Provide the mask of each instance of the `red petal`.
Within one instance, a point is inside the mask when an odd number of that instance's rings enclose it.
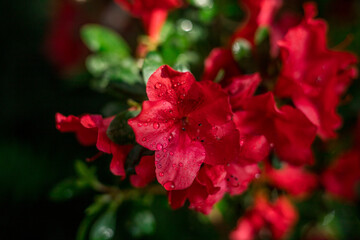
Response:
[[[80,122],[80,118],[72,115],[70,115],[66,117],[58,112],[55,116],[56,123],[56,127],[59,131],[64,132],[75,132],[77,138],[80,143],[85,146],[91,146],[96,144],[98,132],[96,126],[89,128],[84,127]]]
[[[237,76],[241,74],[238,65],[234,59],[230,50],[222,48],[216,48],[211,51],[209,55],[206,59],[204,65],[204,71],[203,75],[202,80],[214,81],[222,69],[224,71],[224,75],[221,82],[222,86],[226,86],[231,83],[231,78]]]
[[[147,94],[150,101],[165,100],[169,102],[174,105],[183,100],[185,96],[196,81],[192,74],[189,72],[179,72],[174,70],[168,66],[164,65],[155,71],[150,77],[147,84],[146,89]]]
[[[241,148],[240,157],[242,160],[246,160],[248,162],[256,163],[261,161],[265,159],[268,155],[270,150],[270,147],[268,142],[265,136],[261,135],[262,136],[253,136],[249,135],[251,136],[245,137],[240,142],[242,147]]]
[[[301,197],[309,193],[317,187],[318,180],[316,175],[306,171],[303,167],[299,167],[288,165],[283,166],[282,168],[278,170],[273,168],[267,163],[265,166],[266,174],[272,184],[277,187],[285,190],[292,195]]]
[[[110,169],[113,174],[119,176],[124,176],[126,175],[124,167],[124,164],[128,154],[132,148],[134,146],[130,145],[118,145],[114,143],[112,143],[111,146],[111,152],[113,156],[110,165]]]
[[[241,107],[241,102],[245,99],[252,96],[255,92],[257,88],[261,81],[260,75],[257,73],[253,74],[240,76],[232,78],[232,80],[231,84],[224,89],[224,90],[228,92],[230,99],[231,105],[233,109],[237,109],[240,105]]]
[[[282,72],[277,83],[275,91],[278,96],[292,98],[296,107],[302,111],[318,128],[318,135],[324,139],[332,138],[336,137],[335,130],[340,127],[341,123],[340,117],[336,111],[341,96],[345,91],[351,81],[357,75],[353,65],[357,62],[356,57],[350,53],[334,51],[327,49],[327,26],[324,20],[313,19],[317,12],[315,4],[304,4],[305,16],[301,24],[289,30],[283,40],[279,42],[283,64]]]
[[[257,164],[254,164],[242,166],[241,165],[232,163],[226,166],[227,174],[226,178],[228,191],[231,195],[240,194],[246,190],[248,186],[248,185],[260,172],[259,168],[258,168]]]
[[[179,135],[180,127],[180,123],[179,114],[176,108],[167,101],[144,101],[143,104],[142,110],[138,116],[128,121],[128,124],[133,128],[137,142],[143,146],[151,150],[157,150],[161,145],[161,148],[166,147],[173,139],[177,139]]]
[[[130,177],[130,181],[133,186],[138,187],[144,187],[148,184],[155,179],[156,175],[155,174],[155,165],[154,160],[155,162],[154,156],[143,156],[140,161],[140,162],[135,168],[136,175],[131,175]]]
[[[195,178],[205,158],[204,153],[204,149],[202,145],[198,142],[192,142],[190,138],[185,134],[180,134],[178,138],[171,142],[169,144],[167,147],[163,147],[155,152],[156,174],[159,183],[163,185],[167,190],[178,190],[187,188],[191,185]]]
[[[280,109],[277,108],[273,95],[269,91],[269,93],[261,95],[245,100],[242,106],[244,110],[236,113],[234,120],[241,134],[248,135],[264,135],[270,143],[272,143],[278,156],[284,161],[297,165],[306,164],[310,164],[314,161],[311,149],[311,145],[315,138],[316,128],[300,111],[289,106],[284,106]]]

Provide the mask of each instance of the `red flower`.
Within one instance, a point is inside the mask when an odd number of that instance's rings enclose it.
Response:
[[[318,183],[317,176],[314,174],[307,171],[302,167],[298,167],[289,165],[290,164],[283,163],[284,165],[281,169],[277,169],[273,168],[270,164],[266,163],[265,168],[265,173],[270,182],[275,186],[281,189],[285,190],[290,194],[297,197],[303,197],[311,192],[317,187]]]
[[[279,44],[281,48],[281,57],[283,61],[283,66],[281,74],[276,86],[276,94],[281,97],[291,97],[295,105],[299,109],[307,116],[310,121],[318,127],[317,133],[324,139],[336,137],[335,130],[341,126],[341,118],[336,112],[340,97],[345,91],[351,81],[356,75],[356,70],[352,65],[356,63],[356,58],[353,54],[329,50],[326,45],[326,36],[327,28],[326,23],[322,20],[314,20],[313,18],[316,14],[316,8],[314,4],[304,4],[305,12],[305,17],[300,25],[291,29]]]
[[[182,190],[177,190],[169,191],[168,196],[170,206],[174,209],[178,208],[184,205],[185,201],[189,200],[190,204],[189,208],[196,210],[205,214],[209,214],[211,212],[213,205],[220,201],[226,192],[230,193],[232,195],[240,194],[246,190],[249,184],[260,172],[257,164],[247,165],[243,165],[232,163],[232,164],[212,166],[205,164],[202,166],[195,180],[189,188]]]
[[[127,0],[115,0],[115,2],[131,13],[134,16],[142,19],[144,25],[147,33],[153,42],[157,42],[163,25],[166,20],[168,12],[173,9],[181,7],[182,3],[182,0],[135,0],[131,1]]]
[[[339,157],[322,175],[322,181],[327,191],[334,195],[351,201],[357,199],[356,192],[356,188],[360,181],[360,151],[357,149],[353,149]]]
[[[244,7],[247,13],[247,18],[245,22],[234,34],[232,38],[232,43],[237,39],[242,38],[248,40],[253,46],[254,44],[255,34],[258,28],[267,27],[270,32],[270,36],[272,36],[273,26],[273,19],[276,13],[282,4],[282,0],[244,0],[240,1]],[[276,54],[276,48],[272,50]],[[276,47],[274,42],[272,46]]]
[[[232,162],[238,158],[239,151],[239,135],[232,120],[232,114],[227,96],[217,84],[208,81],[196,82],[193,76],[188,72],[184,73],[176,71],[167,66],[162,66],[150,77],[147,86],[147,93],[149,100],[144,102],[141,113],[136,117],[129,120],[129,124],[133,129],[138,143],[151,150],[155,150],[155,158],[157,178],[160,183],[165,186],[172,186],[171,189],[184,189],[190,187],[196,176],[202,163],[213,165]]]
[[[67,117],[59,113],[56,113],[55,118],[56,124],[56,128],[61,132],[73,132],[75,133],[78,140],[82,145],[87,146],[91,146],[96,144],[97,140],[97,132],[98,132],[97,128],[88,128],[84,127],[81,123],[81,118],[83,117],[78,117],[71,115]],[[92,116],[96,116],[98,115],[94,115]]]
[[[247,240],[256,239],[257,234],[263,229],[268,229],[272,235],[271,239],[281,239],[285,237],[285,236],[296,222],[298,217],[295,209],[286,197],[279,197],[274,203],[270,203],[266,197],[262,195],[258,195],[255,200],[255,203],[253,208],[247,211],[243,217],[239,219],[237,227],[231,234],[230,237],[231,240]]]
[[[204,65],[204,72],[201,80],[215,81],[220,71],[223,71],[224,76],[223,74],[220,84],[224,87],[228,85],[232,82],[232,78],[240,75],[241,73],[238,67],[238,65],[234,58],[233,59],[232,53],[230,50],[223,48],[214,48],[206,59]]]
[[[258,73],[245,75],[242,75],[239,69],[238,65],[234,59],[230,50],[223,48],[214,48],[211,52],[205,61],[205,65],[204,72],[202,78],[203,81],[211,81],[220,80],[219,84],[220,84],[230,97],[230,101],[233,109],[236,109],[238,107],[238,103],[242,100],[253,95],[261,81],[260,75]],[[221,79],[216,79],[221,73],[223,71]]]
[[[311,149],[311,145],[315,138],[316,132],[316,128],[300,111],[289,106],[282,106],[279,110],[276,106],[274,98],[271,92],[242,100],[239,104],[242,110],[235,112],[234,119],[236,125],[240,132],[241,136],[247,137],[256,135],[259,136],[264,135],[271,146],[273,146],[277,155],[282,160],[295,165],[312,164],[314,160]]]
[[[130,176],[130,181],[133,186],[138,187],[143,187],[155,179],[155,172],[154,157],[153,155],[151,156],[143,156],[140,161],[140,162],[135,168],[135,170],[136,174]]]
[[[124,162],[133,145],[119,145],[112,142],[107,136],[106,131],[109,125],[114,117],[111,117],[103,119],[101,115],[91,115],[87,114],[80,117],[78,117],[71,115],[66,117],[59,113],[57,113],[55,117],[56,119],[56,128],[62,132],[75,132],[78,140],[82,144],[86,146],[96,145],[97,149],[105,153],[112,154],[113,156],[110,166],[111,172],[115,175],[121,176],[125,176]]]

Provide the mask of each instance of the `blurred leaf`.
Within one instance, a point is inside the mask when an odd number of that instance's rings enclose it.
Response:
[[[50,195],[51,199],[55,201],[61,201],[68,200],[72,198],[81,194],[86,187],[87,189],[90,185],[83,181],[81,181],[74,179],[67,179],[59,183],[51,190]]]
[[[135,117],[139,114],[139,110],[133,111],[129,111],[127,110],[117,115],[110,124],[107,130],[107,134],[110,139],[114,142],[118,144],[124,145],[127,144],[133,144],[135,141],[135,136],[133,131],[131,127],[127,123],[129,119]]]
[[[142,71],[143,73],[143,78],[146,85],[147,83],[149,78],[160,66],[164,65],[164,63],[162,58],[160,54],[156,52],[149,52],[144,60]]]
[[[96,181],[96,169],[93,167],[88,167],[83,161],[79,160],[78,159],[75,163],[75,169],[79,177],[84,180],[88,182],[88,183],[92,183],[95,179]]]
[[[140,211],[135,214],[132,218],[128,224],[129,230],[132,236],[136,238],[138,238],[146,235],[150,235],[154,233],[155,232],[156,222],[154,216],[151,211],[147,210],[143,210],[145,211]]]
[[[154,152],[147,149],[138,144],[135,144],[131,151],[129,153],[125,161],[125,169],[127,174],[134,174],[135,172],[135,166],[139,163],[142,156],[149,155],[153,155],[154,153]]]
[[[117,55],[122,58],[129,56],[130,49],[126,42],[116,33],[112,30],[99,25],[91,24],[84,26],[81,30],[81,36],[84,42],[92,52],[110,52]]]
[[[269,29],[266,27],[259,27],[256,31],[254,39],[255,44],[258,45],[265,41],[269,39]]]
[[[282,167],[282,163],[278,157],[274,154],[271,160],[272,167],[276,169],[281,169]]]
[[[251,46],[250,42],[245,39],[241,38],[239,39],[237,39],[232,46],[232,52],[235,59],[239,61],[239,60],[250,57],[251,53]]]
[[[77,233],[76,240],[87,240],[88,238],[89,230],[91,226],[91,225],[105,207],[107,205],[107,201],[104,201],[102,197],[98,198],[97,198],[95,202],[86,209],[86,215],[82,221],[78,229]]]
[[[89,239],[92,240],[108,240],[113,239],[114,233],[115,235],[116,219],[116,209],[115,209],[111,207],[109,209],[96,220],[91,229]]]

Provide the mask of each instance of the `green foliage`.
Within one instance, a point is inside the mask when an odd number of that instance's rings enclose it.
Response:
[[[161,55],[157,52],[149,52],[144,60],[143,66],[142,69],[144,83],[147,84],[149,78],[160,66],[164,65],[164,62]]]
[[[132,144],[135,142],[135,138],[134,133],[132,129],[128,124],[127,121],[131,118],[135,117],[139,114],[139,110],[133,111],[129,111],[127,110],[122,112],[117,115],[116,116],[110,124],[107,130],[107,134],[110,139],[114,142],[118,144],[124,145],[127,144]]]
[[[88,47],[91,51],[99,53],[109,53],[114,54],[121,58],[129,57],[130,53],[130,49],[126,42],[116,33],[110,29],[104,27],[100,25],[93,24],[89,24],[84,26],[81,30],[81,36],[84,42]]]

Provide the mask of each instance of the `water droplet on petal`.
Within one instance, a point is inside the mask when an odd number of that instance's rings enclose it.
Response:
[[[149,117],[147,120],[148,123],[152,121],[151,120]]]
[[[180,162],[178,165],[180,166],[178,167],[182,167],[183,165],[184,164]]]
[[[174,167],[176,167],[176,164],[174,163],[171,165]]]
[[[163,171],[162,173],[161,171],[159,174],[160,177],[163,177],[164,175]]]
[[[175,154],[172,152],[168,153],[172,156]]]
[[[169,181],[170,182],[166,182],[164,185],[164,188],[169,191],[176,189],[175,188],[175,186],[173,182]]]
[[[240,146],[243,146],[244,144],[244,140],[240,140]]]
[[[141,139],[143,140],[141,141],[146,141],[148,139],[145,137]]]
[[[166,153],[167,151],[167,149],[163,149],[163,152]]]
[[[140,127],[142,126],[142,123],[139,123],[137,124],[139,128]]]
[[[144,126],[148,126],[148,123],[144,123]]]
[[[159,143],[156,145],[156,149],[158,150],[162,150],[163,149],[163,145]]]
[[[160,154],[156,154],[156,158],[160,158]]]
[[[159,129],[160,125],[159,123],[155,122],[153,125],[154,130],[155,129]]]
[[[270,143],[270,147],[273,148],[274,147],[274,143]]]
[[[260,178],[260,174],[258,172],[255,176],[256,179],[259,179]]]
[[[157,165],[159,162],[160,161],[155,161],[155,165]]]
[[[158,81],[155,85],[155,89],[157,89],[161,88],[162,84],[159,82]]]
[[[201,154],[204,156],[207,154],[204,152]]]

